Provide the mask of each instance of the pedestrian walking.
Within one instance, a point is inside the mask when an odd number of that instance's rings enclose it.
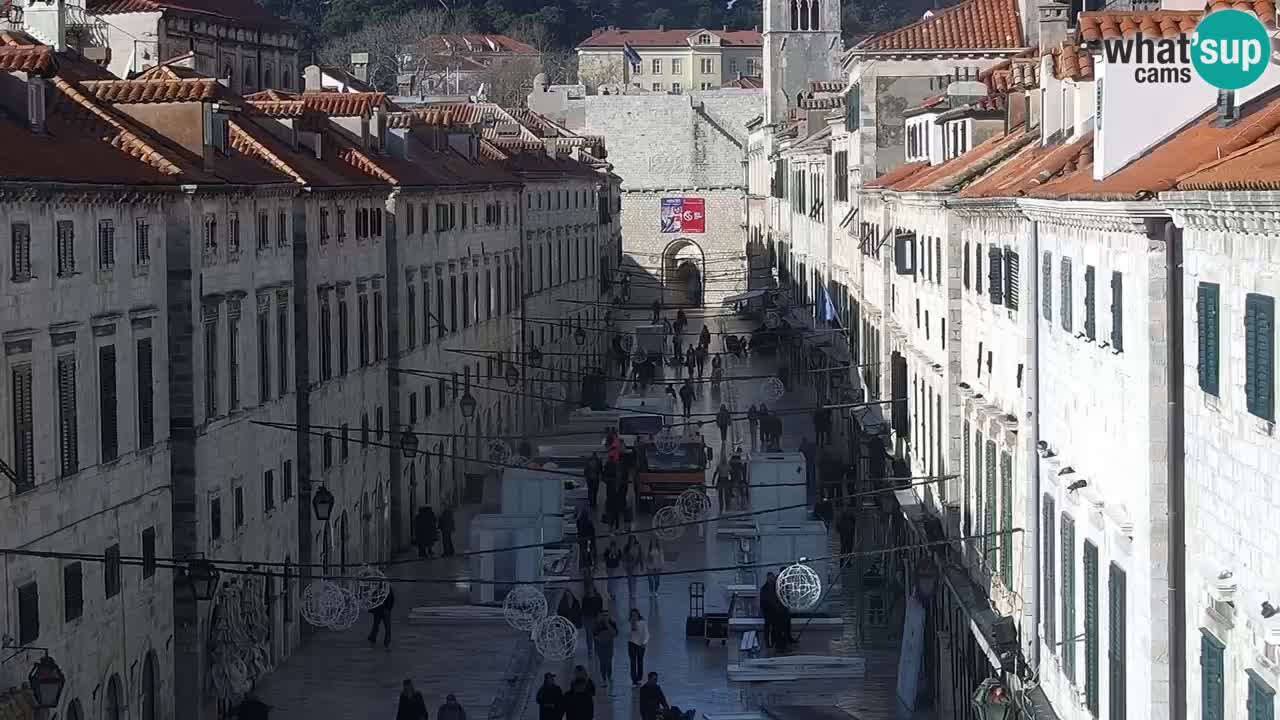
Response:
[[[437,720],[466,720],[466,712],[458,702],[454,694],[448,694],[445,703],[440,706],[437,711]]]
[[[757,446],[756,442],[759,429],[760,410],[753,404],[748,408],[747,415],[749,426],[750,441],[753,449]]]
[[[404,679],[400,696],[396,720],[428,720],[428,713],[424,698],[420,692],[416,690],[410,679]]]
[[[853,565],[853,558],[849,556],[853,553],[856,527],[856,516],[852,507],[846,507],[841,512],[837,525],[837,531],[840,542],[840,568]]]
[[[817,460],[817,446],[804,435],[799,445],[799,449],[805,460],[806,472],[806,490],[809,498],[816,494]]]
[[[767,437],[771,415],[767,405],[762,403],[758,412],[758,421],[759,443],[762,448],[767,445]]]
[[[651,324],[658,324],[660,319],[661,311],[661,305],[659,300],[654,300],[651,306]]]
[[[777,592],[776,583],[776,573],[769,572],[760,590],[760,605],[763,618],[763,632],[767,649],[776,647],[780,650],[783,645],[779,641],[780,614],[783,607]]]
[[[594,720],[594,686],[589,679],[576,678],[570,688],[569,692],[565,693],[563,701],[565,720]]]
[[[657,720],[661,712],[671,709],[663,691],[658,683],[658,674],[654,672],[649,672],[645,685],[640,688],[639,707],[641,720]]]
[[[614,648],[614,642],[619,633],[617,625],[608,610],[604,610],[598,619],[592,633],[594,643],[602,679],[601,687],[607,688],[612,678],[612,667]]]
[[[750,491],[746,464],[742,449],[738,446],[730,459],[729,470],[733,489],[730,494],[737,497],[743,510],[750,510]]]
[[[697,398],[692,382],[686,379],[679,392],[679,396],[681,400],[683,408],[683,417],[687,420],[691,415],[693,401]]]
[[[369,644],[375,644],[377,639],[379,626],[384,629],[384,647],[389,648],[391,638],[390,615],[393,608],[395,599],[393,590],[389,590],[386,596],[380,604],[369,611],[373,618],[373,625],[368,638]]]
[[[708,349],[711,342],[711,334],[708,327],[704,325],[700,332],[699,343],[700,348],[705,350]]]
[[[733,486],[734,480],[731,469],[725,466],[719,466],[715,472],[716,484],[720,513],[722,515],[726,514],[731,506],[733,493]]]
[[[591,639],[591,635],[600,616],[604,610],[604,602],[592,580],[587,579],[581,608],[582,626],[587,632],[587,640],[588,660],[592,657],[594,650],[594,643]]]
[[[697,375],[700,380],[703,377],[707,363],[708,357],[708,351],[705,346],[699,345],[696,350],[696,361]]]
[[[455,555],[455,549],[453,541],[453,534],[455,530],[455,524],[454,511],[451,506],[446,505],[442,511],[438,519],[439,532],[442,543],[443,554],[447,557]]]
[[[767,449],[772,452],[777,452],[781,451],[781,438],[783,430],[781,416],[775,413],[770,415]]]
[[[651,536],[646,556],[645,566],[648,573],[649,598],[656,598],[659,590],[664,559],[660,543],[656,536]]]
[[[631,607],[635,606],[637,593],[638,579],[644,571],[644,550],[635,535],[631,535],[624,548],[623,557],[624,565],[627,575],[628,594]]]
[[[437,528],[437,520],[430,506],[423,506],[415,517],[415,538],[417,542],[420,560],[431,557]]]
[[[674,385],[668,383],[665,387],[665,394],[667,395],[669,403],[668,412],[669,414],[674,415],[677,411],[679,401],[677,395]]]
[[[721,447],[723,448],[727,447],[727,434],[732,422],[732,417],[728,408],[725,404],[721,404],[716,416],[716,424],[720,431]]]
[[[814,419],[816,438],[817,447],[825,447],[831,442],[831,409],[825,406],[817,409]]]
[[[631,678],[633,687],[639,687],[644,676],[644,665],[645,651],[650,638],[648,623],[638,609],[633,607],[629,614],[630,631],[628,645],[628,654]]]
[[[585,666],[581,665],[575,665],[573,683],[582,682],[586,691],[590,697],[594,698],[596,694],[596,687],[594,682],[590,677],[589,673]]]
[[[556,673],[549,672],[544,674],[544,681],[537,693],[535,699],[539,707],[539,720],[561,720],[565,713],[565,693],[556,681]]]
[[[616,539],[611,538],[609,544],[604,553],[605,568],[608,576],[607,587],[611,599],[615,604],[621,596],[620,590],[621,574],[622,552],[617,543]]]
[[[589,508],[582,508],[579,512],[576,522],[580,556],[580,565],[585,571],[594,567],[596,550],[596,532]]]
[[[597,507],[598,487],[603,468],[598,453],[592,452],[584,469],[584,481],[587,487],[589,506],[592,510]]]

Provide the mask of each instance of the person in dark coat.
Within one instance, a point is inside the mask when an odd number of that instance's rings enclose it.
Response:
[[[579,513],[576,523],[576,528],[580,551],[580,564],[582,568],[588,569],[594,566],[596,532],[590,511],[584,507]]]
[[[584,480],[587,487],[588,495],[589,507],[593,509],[597,508],[598,487],[602,470],[602,464],[597,453],[592,453],[584,469]]]
[[[437,711],[437,720],[466,720],[466,712],[458,702],[454,694],[448,694],[445,703],[441,705]]]
[[[760,590],[760,606],[763,618],[763,632],[766,648],[771,648],[775,646],[779,616],[782,605],[777,593],[775,573],[769,572]]]
[[[587,693],[590,697],[594,698],[596,694],[596,686],[585,666],[581,665],[576,665],[574,671],[573,684],[582,681]]]
[[[695,358],[696,358],[697,377],[701,380],[704,374],[709,354],[706,347],[700,345],[696,350]]]
[[[856,527],[856,516],[852,507],[846,507],[841,513],[837,525],[837,531],[840,541],[841,567],[853,565],[853,558],[848,556],[853,553]]]
[[[646,683],[640,688],[639,697],[639,709],[642,720],[656,720],[663,711],[669,710],[670,706],[663,691],[658,683],[658,674],[654,672],[649,672]]]
[[[769,426],[769,421],[771,414],[766,404],[762,404],[758,410],[759,436],[759,441],[762,448],[766,445]]]
[[[443,552],[444,556],[452,556],[456,553],[452,537],[455,530],[455,521],[453,508],[447,505],[442,511],[438,519],[438,526],[443,548]]]
[[[384,630],[384,647],[389,647],[391,634],[390,629],[390,616],[395,603],[394,590],[389,590],[382,603],[368,611],[373,615],[373,625],[367,640],[372,644],[376,643],[379,628],[380,624]]]
[[[569,691],[564,696],[563,703],[565,720],[594,720],[594,687],[590,685],[590,680],[579,678],[574,680]]]
[[[561,687],[557,684],[555,673],[547,672],[544,676],[544,682],[537,692],[535,699],[539,706],[539,720],[560,720],[565,712],[564,701],[565,695]]]
[[[437,529],[437,520],[430,506],[423,506],[415,517],[415,537],[418,547],[420,560],[431,557]]]
[[[816,436],[816,442],[819,447],[825,447],[831,442],[831,409],[827,407],[821,407],[816,410],[814,417],[814,421]]]
[[[700,333],[699,344],[704,351],[708,349],[711,343],[711,335],[709,329],[704,325]]]
[[[759,431],[759,421],[760,417],[759,410],[753,403],[748,409],[747,413],[747,417],[749,425],[749,432],[751,445],[753,449],[755,448]]]
[[[691,343],[687,349],[685,356],[685,366],[688,378],[692,380],[697,370],[697,355],[695,346]]]
[[[691,415],[693,402],[696,398],[696,394],[691,381],[686,380],[679,392],[679,396],[681,400],[683,409],[683,418],[688,419]]]
[[[654,300],[651,306],[651,323],[656,324],[659,322],[661,313],[661,305],[658,300]]]
[[[601,614],[604,610],[603,598],[596,589],[592,581],[587,579],[581,610],[582,626],[587,632],[587,648],[589,661],[594,655],[594,643],[590,635],[593,631]],[[594,685],[592,689],[594,695]]]
[[[428,712],[422,694],[415,689],[411,680],[407,679],[403,682],[402,690],[399,696],[399,703],[396,720],[428,720]]]
[[[728,408],[725,404],[721,404],[716,417],[716,424],[720,431],[721,447],[726,449],[727,445],[727,434],[732,422],[732,417]]]
[[[806,436],[802,438],[799,445],[799,449],[805,460],[806,472],[806,491],[813,494],[816,490],[817,468],[817,446]]]

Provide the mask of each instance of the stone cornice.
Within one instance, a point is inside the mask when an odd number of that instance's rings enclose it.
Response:
[[[1160,196],[1162,203],[1169,211],[1178,226],[1198,230],[1239,232],[1250,234],[1280,234],[1280,194],[1273,192],[1242,191],[1238,192],[1187,192],[1165,193]]]
[[[177,191],[177,187],[140,189],[117,186],[83,186],[48,184],[20,184],[4,182],[0,184],[0,202],[22,202],[51,203],[59,205],[88,204],[158,204],[172,197]]]
[[[1018,206],[1026,217],[1031,221],[1079,229],[1127,233],[1146,234],[1147,220],[1169,218],[1169,212],[1161,203],[1151,202],[1071,201],[1024,199],[1018,200]]]
[[[945,206],[959,217],[991,217],[1014,218],[1021,220],[1027,219],[1025,213],[1018,207],[1018,201],[1012,198],[983,198],[967,199],[953,198],[945,201]]]

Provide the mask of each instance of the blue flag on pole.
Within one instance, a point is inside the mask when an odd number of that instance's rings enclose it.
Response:
[[[837,317],[836,309],[829,295],[827,288],[820,286],[821,300],[820,319],[827,322],[835,321]]]

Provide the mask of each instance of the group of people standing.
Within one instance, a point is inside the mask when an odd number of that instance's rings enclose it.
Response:
[[[554,673],[549,672],[544,675],[544,681],[534,698],[539,707],[539,720],[594,720],[596,686],[583,666],[577,665],[568,690],[561,688]],[[656,720],[664,713],[670,713],[672,720],[691,720],[694,712],[681,712],[679,708],[670,706],[658,681],[658,674],[650,671],[643,685],[639,685],[639,707],[642,720]]]
[[[584,581],[585,586],[581,602],[569,589],[564,591],[557,613],[582,630],[586,636],[588,659],[595,658],[603,686],[607,687],[613,677],[613,659],[616,640],[621,633],[618,623],[610,611],[610,606],[620,607],[619,597],[611,592],[607,600],[598,590],[589,577]],[[627,647],[632,685],[638,687],[644,676],[645,652],[650,640],[649,626],[641,611],[636,607],[633,598],[627,621]]]
[[[421,692],[416,689],[411,679],[404,679],[400,695],[396,720],[430,720],[425,700]],[[466,720],[467,716],[465,710],[460,704],[454,694],[448,694],[445,701],[437,710],[436,720]]]
[[[452,556],[456,553],[453,541],[453,534],[456,528],[453,507],[446,506],[437,517],[431,506],[423,506],[414,518],[414,533],[420,559],[426,559],[434,557],[434,546],[437,540],[442,541],[442,556]]]
[[[766,450],[776,452],[781,450],[782,420],[779,415],[770,411],[767,405],[762,403],[759,407],[753,405],[748,408],[747,414],[751,439],[754,448],[758,437],[759,446]]]

